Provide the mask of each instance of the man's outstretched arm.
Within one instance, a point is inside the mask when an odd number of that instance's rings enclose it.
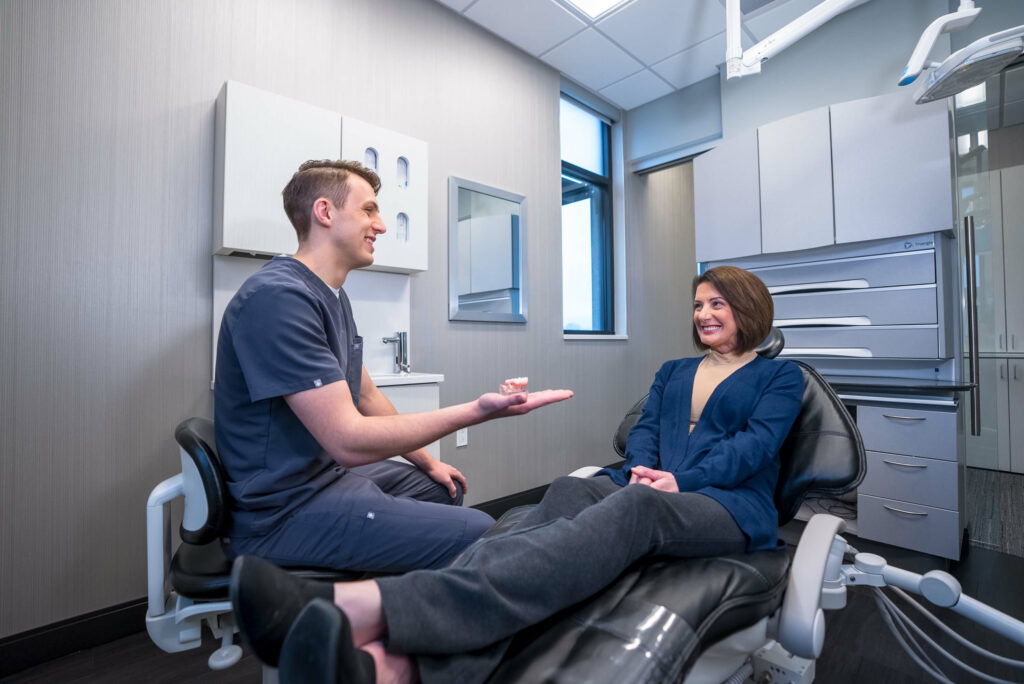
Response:
[[[550,390],[531,392],[528,396],[487,393],[472,401],[426,412],[408,414],[364,415],[355,407],[347,382],[340,381],[285,396],[286,403],[323,448],[341,465],[349,467],[375,462],[395,455],[409,454],[458,429],[497,418],[525,414],[535,409],[570,398],[574,395],[570,390]],[[374,408],[365,407],[366,411],[380,410],[381,402],[370,400]]]

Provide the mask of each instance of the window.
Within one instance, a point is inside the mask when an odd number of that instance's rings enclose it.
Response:
[[[612,216],[611,197],[610,126],[603,118],[563,97],[560,104],[560,122],[562,173],[562,229],[563,329],[566,334],[611,334],[615,333],[614,306]]]

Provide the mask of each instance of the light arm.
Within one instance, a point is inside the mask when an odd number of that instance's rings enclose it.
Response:
[[[903,86],[908,85],[913,82],[925,68],[938,66],[938,63],[926,62],[940,34],[949,32],[966,26],[972,22],[980,12],[982,8],[975,8],[973,0],[961,0],[957,11],[942,16],[932,22],[922,34],[899,80],[898,85]]]

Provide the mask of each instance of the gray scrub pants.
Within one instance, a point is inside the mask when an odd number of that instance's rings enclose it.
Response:
[[[482,682],[497,665],[514,634],[594,594],[611,583],[636,560],[646,556],[698,557],[743,552],[748,541],[726,509],[709,497],[694,493],[664,493],[642,485],[618,486],[605,476],[586,479],[565,477],[554,480],[541,503],[519,525],[506,533],[481,540],[455,559],[450,567],[436,571],[415,571],[402,576],[378,578],[388,632],[387,650],[416,655],[423,683]]]
[[[411,464],[387,460],[349,469],[341,478],[319,493],[269,534],[258,537],[224,539],[225,552],[231,558],[244,554],[257,555],[285,567],[316,567],[371,572],[403,572],[414,569],[443,567],[494,524],[493,518],[479,510],[462,507],[462,492],[457,483],[458,495],[452,500],[447,490]]]

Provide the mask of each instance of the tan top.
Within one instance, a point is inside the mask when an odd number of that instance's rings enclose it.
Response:
[[[690,432],[693,430],[708,400],[717,386],[734,372],[751,361],[756,357],[756,352],[750,351],[740,354],[719,354],[713,350],[709,350],[698,366],[694,379],[691,403]]]

